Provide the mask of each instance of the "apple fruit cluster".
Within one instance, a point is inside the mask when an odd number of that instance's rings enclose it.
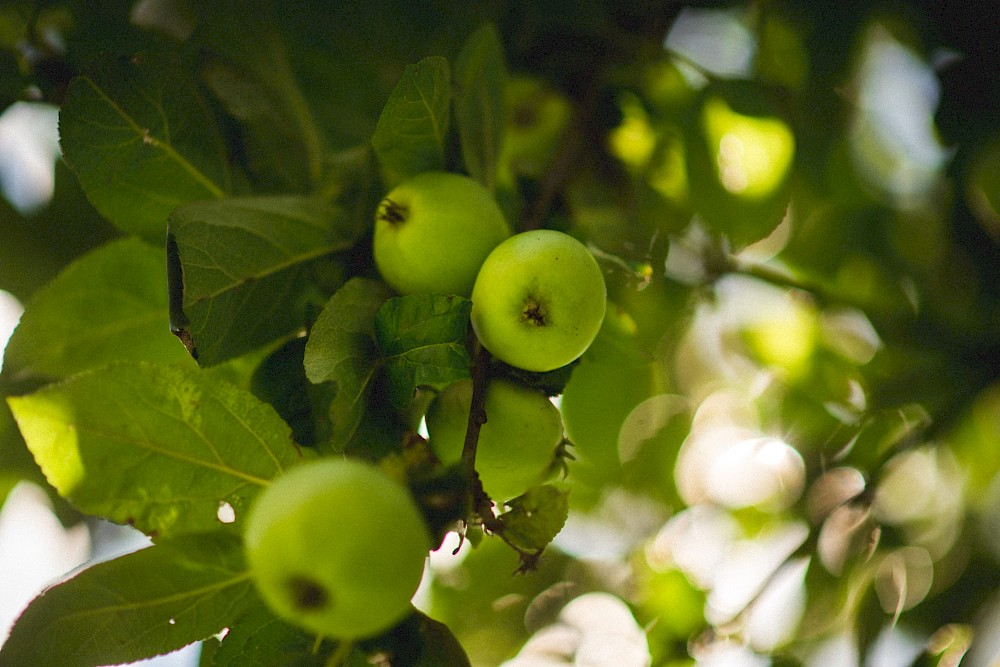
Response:
[[[559,231],[542,229],[513,234],[490,192],[471,178],[454,173],[424,172],[398,185],[383,200],[377,209],[373,248],[374,261],[388,284],[403,294],[438,292],[472,296],[471,325],[480,343],[496,358],[513,367],[532,372],[547,372],[567,365],[581,356],[595,338],[604,318],[607,298],[604,277],[593,255],[574,237]],[[484,408],[488,419],[480,430],[475,468],[485,491],[496,500],[508,500],[545,481],[547,474],[556,468],[557,451],[564,438],[560,413],[543,392],[508,380],[493,379],[487,386]],[[437,395],[426,416],[430,446],[442,464],[455,464],[461,459],[472,400],[472,382],[464,381],[452,384]]]
[[[498,359],[512,366],[534,372],[552,371],[577,359],[591,344],[600,328],[606,308],[606,289],[602,272],[590,251],[572,236],[553,230],[531,230],[511,236],[509,226],[490,192],[467,176],[442,172],[424,172],[396,186],[378,205],[373,242],[374,261],[386,282],[403,295],[438,292],[472,297],[472,325],[481,343]]]
[[[374,261],[386,282],[401,294],[442,293],[472,296],[471,325],[481,344],[503,363],[532,372],[545,372],[567,365],[582,355],[597,335],[605,315],[606,289],[601,270],[585,246],[568,234],[551,230],[534,230],[514,234],[491,193],[469,177],[453,173],[425,172],[397,185],[377,207],[373,244]],[[251,507],[245,539],[247,559],[259,594],[279,617],[319,635],[349,641],[375,636],[401,621],[411,610],[410,601],[420,582],[431,539],[429,528],[409,489],[370,464],[343,458],[326,457],[299,465],[277,477]],[[483,402],[487,420],[480,429],[475,468],[486,494],[502,503],[545,481],[558,466],[564,430],[560,412],[541,390],[500,377],[489,380]],[[454,382],[440,392],[426,412],[430,448],[444,465],[461,462],[473,396],[472,381]]]

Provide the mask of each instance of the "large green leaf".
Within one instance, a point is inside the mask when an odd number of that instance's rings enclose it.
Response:
[[[408,66],[380,115],[372,141],[386,179],[390,186],[423,171],[444,170],[446,163],[451,97],[451,76],[448,61],[440,56],[432,56]]]
[[[417,387],[441,389],[455,381],[470,377],[470,359],[466,346],[472,302],[456,295],[429,294],[425,295],[412,295],[390,299],[379,311],[375,323],[376,341],[385,360],[389,384],[389,399],[397,407],[405,407],[413,398]]]
[[[230,114],[243,125],[242,139],[251,172],[263,186],[288,191],[304,192],[317,182],[321,174],[323,142],[294,74],[283,37],[270,19],[270,3],[257,0],[217,0],[199,5],[200,21],[193,40],[199,49],[202,77]]]
[[[75,171],[89,199],[99,211],[121,229],[158,243],[163,240],[168,215],[179,203],[223,197],[230,188],[230,174],[223,140],[213,115],[194,80],[177,60],[152,54],[143,54],[129,58],[106,57],[70,84],[60,114],[60,138],[65,159]]]
[[[499,35],[494,25],[488,24],[471,35],[459,55],[455,70],[455,116],[460,138],[464,164],[470,175],[492,191],[495,186],[495,169],[503,137],[505,113],[504,106],[504,90],[507,74]]]
[[[248,502],[275,476],[303,456],[292,442],[290,429],[271,408],[248,392],[200,373],[170,366],[125,363],[88,371],[28,395],[7,399],[24,439],[50,484],[81,511],[135,526],[147,534],[163,537],[212,529],[224,524],[239,528]],[[227,503],[236,514],[226,518]]]
[[[88,568],[71,579],[50,588],[32,602],[17,621],[0,653],[0,667],[46,666],[79,667],[130,662],[175,650],[221,631],[257,600],[243,558],[240,539],[217,532],[180,537]]]
[[[352,247],[353,239],[343,211],[319,201],[295,196],[235,198],[194,203],[178,208],[170,217],[168,252],[170,265],[171,325],[203,366],[215,364],[292,334],[306,324],[306,308],[316,297],[312,279],[315,272],[331,261],[329,255]]]
[[[148,361],[174,363],[191,363],[184,348],[169,331],[166,273],[163,251],[136,239],[125,239],[110,243],[81,257],[61,272],[57,278],[34,295],[6,349],[3,370],[16,380],[34,378],[59,378],[116,361]]]
[[[354,277],[335,293],[313,325],[305,351],[304,363],[307,377],[312,383],[333,382],[338,387],[330,409],[333,445],[341,446],[349,440],[361,422],[371,385],[379,366],[379,359],[374,340],[374,324],[376,313],[390,295],[389,288],[382,283]]]

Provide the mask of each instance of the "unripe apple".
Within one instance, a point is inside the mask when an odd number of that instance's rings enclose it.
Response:
[[[573,443],[577,461],[576,472],[584,465],[589,466],[598,476],[615,474],[620,465],[619,453],[621,428],[632,410],[646,399],[662,391],[655,362],[640,352],[636,334],[636,323],[625,310],[609,302],[606,316],[596,339],[575,367],[562,395],[560,407],[567,434]]]
[[[510,228],[491,193],[471,178],[459,174],[440,172],[423,172],[401,183],[388,193],[377,208],[373,244],[374,259],[382,276],[389,285],[402,294],[413,294],[438,292],[468,296],[483,260],[495,246],[510,236]]]
[[[513,236],[496,247],[485,260],[478,274],[472,294],[472,325],[480,341],[494,356],[508,364],[528,371],[543,372],[555,369],[574,361],[588,348],[600,329],[606,307],[606,287],[602,273],[595,259],[583,244],[567,234],[552,230],[533,230]]]
[[[531,487],[543,483],[554,469],[556,451],[564,436],[560,412],[541,391],[505,380],[493,379],[487,388],[485,402],[486,422],[481,426],[476,455],[476,468],[485,490],[493,499],[501,502],[519,496]],[[430,448],[445,465],[461,461],[472,398],[472,381],[465,380],[453,383],[444,389],[432,404],[426,417]]]
[[[504,137],[499,160],[500,164],[514,173],[537,178],[543,174],[553,159],[570,119],[572,106],[562,94],[550,87],[541,79],[525,76],[514,76],[509,79],[505,88],[506,116]]]
[[[299,465],[275,479],[253,502],[244,539],[247,558],[258,591],[277,616],[321,636],[348,640],[373,636],[391,627],[411,612],[410,601],[419,584],[431,539],[423,519],[408,490],[371,465],[354,460],[327,458]]]

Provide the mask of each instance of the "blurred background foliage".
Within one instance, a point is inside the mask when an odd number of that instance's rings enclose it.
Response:
[[[0,286],[11,314],[77,256],[123,233],[95,211],[58,155],[54,120],[70,79],[103,55],[176,50],[210,96],[243,179],[233,186],[260,192],[336,191],[352,149],[369,141],[384,103],[406,65],[430,54],[455,58],[466,36],[486,20],[498,27],[507,61],[507,131],[498,178],[501,202],[523,224],[565,229],[587,241],[606,271],[612,307],[597,341],[578,364],[560,401],[575,460],[569,464],[572,516],[535,574],[511,577],[517,558],[498,541],[436,552],[417,604],[453,629],[477,664],[833,665],[994,664],[1000,657],[1000,86],[1000,25],[989,2],[674,2],[669,0],[505,2],[346,2],[196,2],[184,0],[5,0],[0,12]],[[43,483],[4,407],[0,419],[0,496],[22,478]],[[239,105],[237,72],[258,85],[259,105]],[[67,525],[80,518],[54,497],[54,507]],[[1,375],[5,394],[28,389]]]

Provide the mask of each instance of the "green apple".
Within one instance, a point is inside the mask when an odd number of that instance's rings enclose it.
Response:
[[[486,423],[481,426],[476,455],[476,468],[485,490],[493,499],[501,502],[521,495],[530,487],[543,483],[555,468],[556,452],[564,437],[560,412],[541,391],[505,380],[495,379],[488,385],[485,398]],[[441,392],[432,404],[426,417],[430,448],[442,463],[451,464],[461,460],[472,397],[472,381],[466,380],[452,383]]]
[[[472,325],[480,341],[494,356],[508,364],[528,371],[543,372],[561,367],[575,360],[588,348],[600,329],[606,308],[606,287],[601,269],[592,255],[583,244],[567,234],[552,230],[533,230],[513,236],[496,247],[485,260],[478,274],[472,294]]]
[[[291,623],[322,636],[349,640],[373,636],[391,627],[411,611],[410,601],[419,584],[430,546],[430,536],[420,512],[407,489],[367,463],[346,459],[325,458],[300,465],[279,476],[259,495],[252,506],[245,535],[245,551],[257,589],[276,615]]]
[[[633,409],[643,401],[661,391],[656,362],[640,352],[636,332],[636,323],[625,310],[610,302],[600,333],[575,368],[563,392],[560,405],[567,435],[573,443],[577,461],[576,471],[582,465],[589,465],[602,475],[613,475],[620,466],[619,451],[621,427]]]
[[[440,172],[424,172],[404,181],[389,192],[377,207],[373,244],[374,259],[382,276],[389,285],[402,294],[413,294],[438,292],[469,296],[480,265],[492,249],[512,234],[507,221],[490,192],[471,178],[459,174]]]

